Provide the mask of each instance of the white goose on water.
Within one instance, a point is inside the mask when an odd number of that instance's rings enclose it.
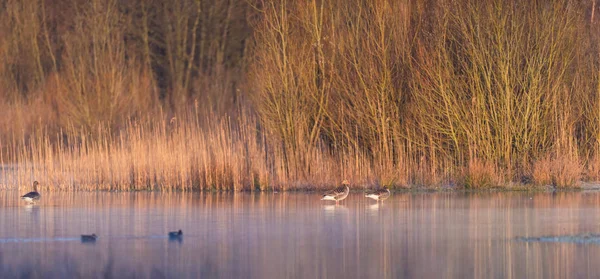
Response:
[[[321,200],[332,200],[336,201],[336,204],[347,197],[349,193],[349,189],[348,185],[351,184],[346,180],[342,181],[342,186],[324,194]]]
[[[37,191],[37,186],[39,185],[38,181],[34,181],[33,184],[33,191],[21,196],[21,199],[26,201],[29,203],[34,203],[39,200],[40,200],[41,196]]]

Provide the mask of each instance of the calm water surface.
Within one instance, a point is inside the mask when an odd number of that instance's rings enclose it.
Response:
[[[91,193],[43,193],[42,202],[34,206],[26,206],[18,200],[19,192],[3,190],[0,194],[0,278],[255,278],[592,278],[600,275],[600,241],[575,242],[563,241],[569,237],[589,237],[600,233],[600,192],[550,193],[396,193],[383,204],[378,204],[356,192],[338,206],[331,202],[319,201],[319,193],[237,194]],[[168,240],[166,233],[180,229],[185,233],[182,242]],[[80,243],[80,235],[95,233],[100,237],[95,244]],[[544,237],[558,237],[558,241],[535,241]]]

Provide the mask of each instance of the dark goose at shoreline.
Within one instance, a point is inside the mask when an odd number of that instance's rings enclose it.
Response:
[[[26,201],[30,203],[35,203],[35,202],[40,200],[41,196],[37,191],[37,186],[39,185],[38,181],[34,181],[33,184],[33,191],[21,196],[21,199]]]

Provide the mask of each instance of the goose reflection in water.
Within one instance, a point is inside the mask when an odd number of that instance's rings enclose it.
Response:
[[[29,213],[38,213],[39,211],[39,206],[38,206],[34,204],[28,204],[24,206],[25,211]]]
[[[375,212],[379,211],[380,207],[380,204],[378,203],[374,204],[372,204],[368,206],[369,211],[374,212]]]
[[[330,216],[338,215],[341,214],[348,213],[348,209],[346,206],[340,205],[324,205],[323,208],[325,215]]]

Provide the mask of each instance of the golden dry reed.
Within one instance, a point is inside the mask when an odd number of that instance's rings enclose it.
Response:
[[[518,1],[298,0],[234,0],[118,1],[114,0],[66,1],[8,1],[0,13],[0,159],[3,167],[0,183],[4,189],[27,184],[37,178],[47,190],[207,190],[300,189],[330,186],[346,178],[356,187],[383,185],[397,187],[452,185],[476,188],[521,184],[578,187],[581,181],[600,179],[600,36],[595,1]]]
[[[243,113],[235,123],[228,117],[210,116],[209,124],[202,124],[203,120],[191,115],[157,121],[158,117],[149,120],[126,123],[122,132],[111,133],[100,126],[93,140],[83,132],[69,136],[61,134],[56,137],[46,134],[42,134],[22,143],[12,143],[1,156],[3,165],[7,167],[0,181],[0,188],[24,187],[26,190],[34,179],[40,180],[42,191],[85,190],[117,190],[191,191],[204,190],[275,190],[304,189],[337,184],[340,177],[347,177],[356,181],[368,182],[367,178],[372,177],[365,155],[353,154],[343,162],[320,148],[312,148],[304,167],[311,168],[310,173],[290,173],[278,143],[272,143],[257,129],[258,125],[254,118],[246,118]],[[4,158],[12,158],[19,163],[11,164]],[[58,143],[52,143],[50,138],[59,138]]]

